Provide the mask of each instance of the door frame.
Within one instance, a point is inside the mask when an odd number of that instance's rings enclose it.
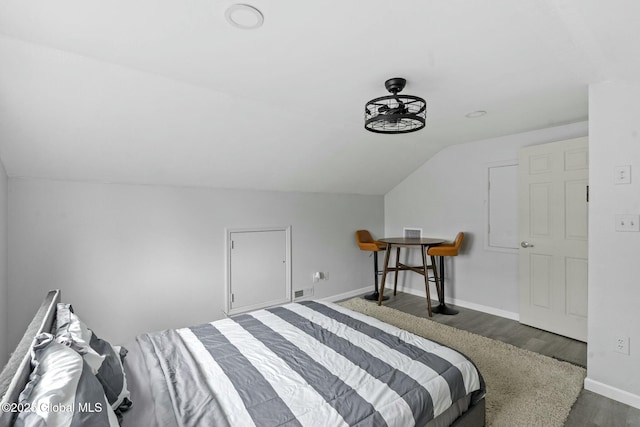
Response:
[[[488,251],[506,253],[518,255],[518,231],[517,227],[518,207],[518,184],[517,180],[518,176],[518,168],[519,166],[517,158],[507,160],[490,162],[483,165],[486,169],[486,181],[484,207],[484,250]],[[500,167],[515,167],[516,178],[513,184],[516,188],[516,192],[515,198],[512,202],[515,208],[516,228],[514,231],[516,238],[515,247],[499,246],[491,245],[491,233],[490,229],[491,219],[491,199],[492,195],[491,182],[491,169]]]
[[[233,309],[231,306],[231,254],[232,246],[231,233],[247,232],[285,231],[285,292],[288,297],[274,304],[284,304],[292,301],[292,285],[291,262],[291,226],[290,226],[272,227],[259,227],[237,228],[225,228],[225,293],[225,315],[233,315],[262,308],[273,304],[269,303],[268,305],[261,304],[244,307],[240,309]]]

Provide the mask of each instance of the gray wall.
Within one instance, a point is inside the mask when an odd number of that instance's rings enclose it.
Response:
[[[292,289],[311,287],[313,271],[329,271],[329,280],[315,285],[315,297],[322,298],[370,286],[371,259],[355,245],[354,230],[367,227],[377,234],[382,234],[384,219],[383,196],[370,196],[248,191],[72,182],[11,178],[9,182],[9,263],[9,345],[15,345],[30,318],[48,289],[61,288],[64,301],[72,303],[78,313],[96,333],[119,343],[126,343],[139,333],[206,322],[223,317],[225,278],[225,228],[292,226]]]
[[[563,126],[452,146],[441,151],[412,174],[385,196],[385,231],[387,235],[401,235],[404,227],[423,227],[423,235],[444,238],[452,241],[458,231],[466,232],[462,253],[453,260],[447,260],[446,271],[454,283],[446,288],[448,298],[460,305],[516,319],[519,311],[518,270],[517,254],[485,250],[485,237],[487,185],[487,168],[497,162],[517,160],[519,147],[585,136],[588,130],[586,122]],[[424,296],[424,281],[417,275],[403,274],[404,289]]]
[[[8,334],[8,306],[7,302],[8,298],[8,240],[7,236],[8,196],[8,179],[4,167],[0,161],[0,366],[4,366],[8,360],[9,350],[7,338]]]
[[[640,131],[638,118],[640,114],[640,84],[608,82],[592,86],[589,95],[590,172],[589,235],[589,310],[588,343],[588,375],[584,386],[589,389],[640,408],[640,311],[637,306],[640,299],[640,233],[614,231],[614,219],[616,214],[640,214]],[[631,165],[631,185],[614,185],[614,168],[620,165]],[[615,339],[619,335],[630,337],[630,356],[613,352]]]

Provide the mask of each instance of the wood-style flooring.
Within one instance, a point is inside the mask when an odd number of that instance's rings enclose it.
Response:
[[[527,326],[523,325],[516,321],[460,307],[454,307],[461,312],[453,316],[434,314],[432,320],[487,337],[505,342],[515,346],[579,365],[585,367],[587,362],[587,347],[585,343]],[[603,427],[640,426],[640,410],[588,391],[583,390],[576,401],[564,427]],[[391,296],[383,305],[414,315],[428,318],[425,298],[405,293],[398,292],[397,296]]]

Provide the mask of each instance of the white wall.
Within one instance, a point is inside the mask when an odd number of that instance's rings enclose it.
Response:
[[[225,277],[225,227],[292,226],[292,276],[293,290],[312,286],[312,271],[330,272],[329,280],[315,286],[315,296],[321,298],[371,286],[371,259],[357,248],[353,231],[365,227],[380,235],[383,229],[383,196],[372,196],[218,190],[214,189],[124,185],[21,179],[13,179],[9,179],[9,345],[15,345],[30,318],[48,289],[61,288],[64,301],[73,303],[77,312],[96,333],[118,343],[125,343],[141,332],[201,323],[223,317]]]
[[[447,278],[446,291],[448,300],[467,307],[476,308],[517,319],[519,300],[518,281],[518,263],[516,254],[484,250],[485,216],[485,207],[487,192],[487,168],[489,164],[504,161],[517,160],[518,149],[525,146],[579,137],[587,134],[587,122],[568,125],[452,146],[441,151],[408,177],[385,196],[385,236],[402,235],[403,227],[414,227],[423,228],[423,236],[438,237],[452,240],[458,231],[464,231],[466,235],[460,255],[446,264]],[[424,295],[424,281],[419,275],[405,273],[402,277],[407,290]]]
[[[630,84],[609,82],[591,86],[589,97],[590,171],[589,236],[589,318],[588,341],[588,376],[584,387],[640,408],[640,233],[614,232],[614,217],[617,213],[640,215],[640,84]],[[632,165],[631,185],[617,185],[613,183],[614,167],[620,165]],[[614,339],[618,334],[629,336],[631,354],[627,356],[613,352]]]
[[[8,240],[7,236],[8,196],[8,179],[2,162],[0,162],[0,366],[4,366],[7,362],[9,353],[8,340],[8,306],[7,302],[8,298]]]

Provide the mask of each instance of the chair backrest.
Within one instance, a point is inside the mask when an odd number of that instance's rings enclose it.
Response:
[[[369,231],[367,230],[357,230],[355,234],[356,236],[356,240],[359,246],[362,243],[373,243],[374,241]]]
[[[456,237],[453,243],[453,245],[456,251],[456,255],[459,250],[462,244],[462,242],[464,238],[464,232],[459,232]]]
[[[372,251],[376,252],[385,249],[383,244],[380,248],[380,243],[375,241],[368,230],[357,230],[355,234],[357,243],[360,250],[365,251]]]
[[[459,232],[456,236],[455,240],[451,243],[445,243],[440,245],[429,247],[426,254],[433,256],[457,256],[458,254],[464,238],[464,232]]]

